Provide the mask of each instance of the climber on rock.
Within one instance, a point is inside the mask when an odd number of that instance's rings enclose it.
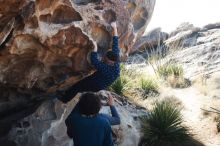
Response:
[[[73,139],[74,145],[75,146],[114,146],[112,136],[112,132],[111,125],[119,125],[120,123],[120,118],[115,107],[114,106],[114,100],[111,94],[108,95],[108,99],[107,104],[110,108],[112,116],[110,116],[106,114],[101,114],[99,113],[101,106],[101,102],[100,97],[96,94],[91,92],[87,92],[87,93],[82,94],[81,98],[65,121],[67,128],[67,133],[69,137]]]
[[[66,103],[76,96],[76,94],[80,92],[89,92],[89,91],[93,92],[97,92],[101,90],[105,89],[113,83],[120,75],[120,71],[119,52],[120,52],[118,44],[118,35],[116,22],[114,22],[110,24],[113,28],[113,41],[112,50],[109,50],[101,60],[98,59],[97,47],[95,47],[93,51],[91,53],[91,63],[94,67],[96,70],[93,74],[83,79],[75,84],[67,90],[65,91],[58,91],[55,96],[61,101],[65,103]]]

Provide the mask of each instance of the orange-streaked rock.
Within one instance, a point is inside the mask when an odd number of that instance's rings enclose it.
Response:
[[[87,71],[88,72],[90,68],[90,66],[87,60],[87,56],[90,51],[94,48],[93,42],[89,39],[89,37],[84,34],[81,30],[80,28],[74,27],[73,26],[69,28],[61,30],[55,35],[53,37],[46,40],[46,44],[47,46],[51,46],[52,51],[58,54],[63,54],[61,55],[68,56],[72,61],[72,66],[74,71],[85,72]]]
[[[45,9],[49,8],[57,2],[57,0],[36,0],[36,2],[37,8],[41,11]]]
[[[1,95],[0,99],[0,136],[8,134],[3,132],[8,130],[6,126],[11,122],[16,121],[33,112],[33,110],[46,98],[35,96],[43,92],[51,92],[63,88],[67,88],[91,73],[93,69],[89,62],[88,58],[89,54],[94,48],[97,42],[98,50],[102,56],[112,45],[112,29],[110,25],[111,22],[117,20],[122,58],[126,54],[135,51],[132,48],[136,40],[140,38],[148,24],[154,8],[155,0],[133,0],[132,3],[128,0],[49,0],[0,0],[0,91]],[[6,115],[9,111],[12,113]],[[7,104],[1,104],[3,102]]]
[[[7,14],[12,12],[16,12],[15,13],[19,11],[24,5],[26,1],[27,0],[1,0],[0,3],[0,13],[3,14]]]
[[[60,5],[54,10],[51,20],[52,23],[70,23],[74,21],[81,21],[82,19],[82,18],[78,12],[77,12],[71,7],[64,5]]]
[[[16,66],[27,64],[26,62],[38,62],[44,67],[40,67],[45,71],[41,73],[42,79],[49,77],[56,83],[55,78],[59,78],[57,74],[66,74],[70,73],[77,76],[81,74],[89,74],[92,70],[88,60],[88,55],[93,49],[96,42],[99,50],[103,55],[109,48],[110,50],[112,43],[112,31],[110,23],[117,20],[121,51],[122,57],[131,52],[133,52],[132,47],[138,38],[143,34],[152,14],[155,0],[148,0],[144,1],[140,0],[135,0],[132,2],[125,0],[105,1],[77,0],[73,1],[69,0],[38,0],[34,1],[28,0],[14,0],[8,1],[4,0],[0,2],[0,23],[1,29],[0,38],[1,44],[5,41],[2,52],[0,52],[2,59],[6,54],[10,60],[17,60]],[[28,76],[29,70],[34,70],[35,66],[30,64],[21,69],[16,69],[17,74],[22,74],[23,70],[27,70],[25,76],[19,75],[20,77],[12,82],[7,74],[7,84],[16,86],[15,82],[16,80],[17,86],[30,87],[28,82],[19,81],[23,78],[25,81]],[[32,88],[41,88],[40,77],[37,84],[33,84]],[[9,72],[14,72],[9,69],[18,68],[20,67],[10,67],[10,63],[8,68],[6,69],[2,66],[2,70],[6,70]],[[0,76],[2,83],[0,79],[0,84],[4,84],[4,75]],[[59,70],[59,66],[62,66],[64,71],[55,71]],[[21,61],[23,57],[25,61]]]
[[[8,22],[8,24],[4,27],[0,33],[0,47],[3,42],[4,44],[4,42],[7,38],[11,32],[14,26],[15,21],[14,17],[12,20]]]

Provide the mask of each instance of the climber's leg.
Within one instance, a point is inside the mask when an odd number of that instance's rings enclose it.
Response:
[[[88,77],[78,82],[74,85],[65,91],[58,91],[57,96],[58,94],[57,98],[61,101],[65,103],[66,103],[73,99],[77,94],[77,93],[82,92],[96,92],[100,90],[101,90],[98,86],[91,82],[90,77]]]
[[[91,52],[88,52],[87,56],[87,60],[91,66]]]
[[[65,103],[69,102],[71,99],[75,97],[78,92],[83,92],[83,80],[81,81],[70,87],[70,88],[65,91],[58,91],[56,92],[57,96],[57,98],[61,101]]]

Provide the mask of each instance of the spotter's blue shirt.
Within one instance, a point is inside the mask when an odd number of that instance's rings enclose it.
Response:
[[[110,65],[106,64],[98,59],[98,53],[96,52],[92,52],[91,55],[91,63],[97,71],[93,74],[90,77],[90,78],[95,85],[96,86],[100,89],[104,89],[111,85],[120,75],[120,63],[119,61],[114,64],[115,65]],[[119,46],[119,40],[118,36],[115,36],[113,37],[112,52],[119,57],[119,51],[120,53]]]
[[[77,104],[65,121],[65,123],[67,127],[67,133],[69,137],[73,139],[74,145],[75,146],[114,146],[111,133],[112,135],[111,125],[116,125],[120,124],[120,118],[114,106],[110,106],[112,116],[110,116],[106,114],[99,114],[93,117],[86,117],[81,115],[79,111],[79,105]]]

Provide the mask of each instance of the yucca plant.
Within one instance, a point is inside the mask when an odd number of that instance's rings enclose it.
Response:
[[[151,93],[158,93],[158,86],[157,82],[153,79],[150,78],[144,79],[142,77],[141,82],[141,88],[144,92],[145,95],[147,95]],[[143,97],[148,97],[146,96],[145,96]]]
[[[141,118],[141,129],[143,136],[140,142],[139,146],[185,146],[184,143],[189,141],[190,135],[187,128],[183,126],[182,125],[183,119],[182,117],[179,109],[173,105],[165,101],[161,101],[163,102],[158,102],[156,103],[154,108],[153,109],[149,114],[150,115]]]
[[[128,81],[126,77],[125,76],[122,76],[118,77],[118,79],[110,86],[110,90],[118,94],[118,95],[122,95],[124,90],[127,89],[128,85]]]

